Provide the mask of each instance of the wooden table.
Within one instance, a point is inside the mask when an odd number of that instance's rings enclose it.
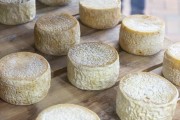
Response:
[[[108,89],[100,91],[83,91],[71,85],[68,81],[66,73],[66,56],[56,57],[43,54],[36,50],[34,46],[34,39],[33,30],[35,22],[37,18],[47,13],[63,12],[68,13],[78,18],[79,8],[78,4],[79,0],[74,0],[70,5],[61,7],[49,7],[41,4],[37,1],[37,16],[35,20],[26,24],[16,26],[12,26],[0,25],[0,58],[10,53],[21,51],[26,51],[35,52],[44,56],[49,62],[51,66],[52,72],[52,78],[51,87],[49,93],[45,99],[36,104],[28,106],[18,106],[12,105],[0,100],[0,120],[34,120],[37,116],[39,112],[48,107],[54,105],[64,103],[72,103],[84,106],[96,112],[100,116],[101,120],[119,120],[118,116],[116,115],[115,108],[116,91],[118,84],[117,82],[113,87]],[[100,41],[105,42],[113,46],[117,49],[119,53],[121,66],[119,79],[128,73],[141,71],[154,72],[161,75],[161,69],[163,58],[164,51],[169,45],[174,43],[166,38],[164,48],[162,51],[155,55],[147,57],[137,56],[129,54],[123,51],[119,47],[118,41],[119,35],[119,25],[111,29],[103,30],[96,30],[85,26],[81,24],[81,42],[96,41]],[[173,120],[180,120],[180,101],[177,106],[176,112]]]

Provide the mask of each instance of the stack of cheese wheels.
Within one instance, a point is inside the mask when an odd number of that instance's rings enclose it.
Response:
[[[50,87],[51,75],[49,63],[46,60],[46,59],[39,55],[34,53],[26,52],[19,52],[17,53],[13,53],[8,55],[4,57],[0,60],[0,97],[5,101],[12,104],[19,105],[29,105],[38,102],[44,98],[47,94]]]
[[[95,1],[89,0],[80,0],[79,13],[80,11],[80,19],[82,23],[90,27],[97,29],[104,29],[111,28],[118,24],[119,21],[121,16],[120,9],[121,3],[120,5],[120,0],[93,0]]]
[[[172,120],[175,110],[179,94],[177,88],[167,80],[164,78],[158,75],[156,75],[152,73],[141,72],[139,73],[133,73],[126,76],[121,79],[120,84],[118,90],[116,104],[116,111],[121,120]]]
[[[70,47],[71,47],[80,42],[80,27],[78,21],[72,16],[68,14],[62,13],[57,13],[57,14],[42,16],[43,17],[39,18],[35,25],[35,44],[37,49],[44,53],[52,55],[66,55]]]
[[[35,0],[0,0],[0,23],[10,25],[15,25],[25,23],[30,21],[33,20],[36,14],[36,9]]]
[[[108,88],[112,86],[116,83],[119,73],[119,66],[120,68],[119,61],[119,57],[117,51],[112,47],[106,44],[97,42],[91,42],[89,43],[83,43],[75,46],[69,50],[68,55],[68,63],[67,67],[68,77],[69,81],[75,86],[81,89],[86,90],[99,90]]]
[[[39,0],[40,2],[47,5],[52,6],[65,5],[71,2],[73,0]]]
[[[163,68],[162,72],[165,78],[166,78],[173,83],[179,86],[180,86],[180,42],[178,43],[177,43],[169,47],[166,51],[164,56],[163,67]]]
[[[41,112],[36,119],[37,120],[100,120],[100,119],[97,115],[97,114],[90,110],[84,107],[72,104],[58,104],[60,105],[55,105],[48,108]]]
[[[161,20],[158,18],[153,16],[139,15],[131,15],[133,16],[126,17],[122,22],[121,28],[120,31],[120,44],[122,48],[123,49],[128,52],[137,55],[152,55],[158,53],[163,47],[164,38],[165,30],[165,23]]]

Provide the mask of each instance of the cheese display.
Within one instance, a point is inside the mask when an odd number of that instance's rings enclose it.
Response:
[[[0,0],[0,23],[8,25],[16,25],[25,23],[30,21],[34,19],[36,14],[36,7],[35,0]]]
[[[90,110],[84,107],[78,105],[70,104],[57,104],[59,105],[55,105],[48,108],[41,112],[36,119],[37,120],[100,120],[100,119],[97,115],[97,114]]]
[[[70,3],[72,0],[39,0],[41,3],[51,6],[65,5],[66,5]]]
[[[117,25],[119,22],[121,18],[121,14],[120,7],[121,5],[120,0],[97,0],[93,1],[91,0],[80,0],[79,9],[80,19],[82,23],[90,27],[97,29],[104,29],[111,28]]]
[[[111,46],[104,43],[96,42],[91,42],[87,43],[82,43],[71,48],[68,53],[68,59],[67,68],[68,78],[71,83],[78,88],[85,90],[99,90],[108,88],[114,85],[116,82],[119,75],[119,68],[120,68],[118,52],[112,47]]]
[[[16,53],[13,53],[6,56],[1,59],[0,60],[0,98],[9,103],[17,105],[28,105],[36,103],[42,100],[47,94],[50,87],[51,76],[51,72],[49,64],[44,57],[41,56],[37,54],[28,52],[20,52]]]
[[[79,43],[80,41],[80,29],[79,22],[72,16],[68,14],[62,13],[58,13],[54,14],[50,14],[43,16],[37,20],[34,31],[35,37],[35,45],[38,50],[42,52],[47,54],[60,56],[61,55],[66,55],[69,49],[70,48]]]
[[[124,19],[123,18],[122,24],[120,30],[120,45],[122,49],[130,53],[137,55],[143,55],[143,56],[156,54],[157,53],[163,48],[165,33],[165,23],[160,19],[154,16],[140,15],[133,15],[129,16]]]
[[[177,43],[169,47],[166,51],[164,57],[163,64],[163,68],[162,72],[165,78],[166,78],[170,81],[176,85],[180,86],[180,42],[178,43]]]
[[[135,73],[129,74],[125,76],[120,80],[120,84],[117,90],[116,109],[116,111],[121,120],[172,120],[175,110],[179,94],[177,89],[174,85],[164,78],[158,75],[152,74],[154,73],[138,72],[140,73]]]

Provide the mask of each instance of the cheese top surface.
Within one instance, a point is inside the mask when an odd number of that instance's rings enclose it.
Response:
[[[37,120],[99,120],[94,112],[91,111],[86,108],[75,105],[56,105],[58,106],[51,107],[45,110],[39,115]]]
[[[66,14],[56,14],[50,15],[51,14],[43,16],[41,18],[40,17],[36,23],[36,26],[41,29],[44,30],[49,31],[47,30],[52,31],[65,31],[70,29],[74,27],[77,23],[76,19],[74,18],[73,17],[73,16]]]
[[[124,25],[128,28],[135,31],[142,32],[156,32],[161,30],[164,26],[164,22],[160,19],[156,17],[152,16],[142,15],[132,15],[128,17],[126,17],[123,21],[123,25]]]
[[[29,1],[31,0],[0,0],[0,2],[7,3],[24,3]]]
[[[93,0],[95,1],[89,0],[81,0],[80,3],[82,6],[94,9],[107,9],[120,7],[120,0]]]
[[[47,70],[48,66],[48,64],[46,60],[41,56],[40,55],[28,52],[20,52],[16,53],[10,54],[4,57],[0,60],[0,77],[3,78],[8,78],[16,80],[20,80],[27,79],[29,78],[30,80],[40,76],[41,75]]]
[[[118,54],[117,56],[117,51],[112,47],[106,44],[102,43],[95,42],[91,42],[89,43],[84,43],[77,45],[69,50],[69,51],[68,55],[71,60],[77,64],[82,65],[96,67],[101,66],[108,65],[112,63],[117,60]]]
[[[176,88],[175,87],[175,86],[165,79],[159,76],[149,73],[133,73],[135,74],[130,74],[123,78],[120,83],[120,90],[132,99],[139,101],[143,101],[145,103],[150,103],[158,105],[164,104],[168,103],[173,100],[178,93]]]
[[[167,49],[167,53],[173,57],[174,58],[180,60],[180,42],[175,44],[174,44]]]

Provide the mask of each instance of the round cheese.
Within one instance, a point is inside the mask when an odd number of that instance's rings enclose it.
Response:
[[[166,78],[173,83],[179,86],[180,86],[180,42],[178,43],[177,43],[169,47],[166,51],[164,57],[163,64],[163,68],[162,72],[165,78]]]
[[[0,97],[5,101],[12,104],[19,105],[28,105],[39,102],[41,100],[46,96],[50,87],[51,75],[50,67],[48,61],[47,63],[46,59],[39,55],[34,53],[26,52],[20,52],[16,53],[13,53],[8,55],[4,57],[0,60]]]
[[[0,0],[0,23],[8,25],[15,25],[25,23],[30,21],[34,19],[36,14],[36,7],[35,0]]]
[[[51,6],[65,5],[66,5],[70,3],[72,0],[39,0],[41,3]]]
[[[137,55],[152,55],[158,53],[163,47],[165,31],[165,23],[157,17],[144,15],[132,15],[130,16],[125,18],[122,22],[122,24],[120,30],[120,45],[122,49],[130,53]]]
[[[116,102],[116,111],[121,120],[172,120],[175,110],[179,94],[177,88],[167,80],[164,78],[158,75],[153,74],[151,73],[142,72],[138,73],[133,73],[128,75],[124,77],[120,80],[120,84],[118,90]]]
[[[88,43],[83,43],[75,46],[69,50],[68,55],[68,63],[67,68],[68,78],[71,83],[75,86],[81,89],[86,90],[99,90],[108,88],[114,85],[116,82],[119,75],[119,67],[120,69],[119,61],[119,57],[117,51],[112,47],[106,44],[102,43],[95,42],[92,42]]]
[[[58,55],[56,56],[62,55],[66,55],[69,49],[70,48],[79,43],[80,41],[80,27],[78,21],[72,16],[68,14],[56,13],[58,14],[51,14],[43,16],[37,20],[36,24],[35,25],[35,45],[37,49],[44,53],[52,55]]]
[[[120,0],[94,0],[96,1],[88,0],[80,0],[79,9],[80,19],[82,23],[90,27],[97,29],[104,29],[111,28],[117,25],[119,22],[121,18],[120,6],[121,6]]]
[[[78,105],[70,104],[58,104],[60,105],[55,105],[48,108],[41,112],[36,119],[37,120],[100,120],[100,119],[97,115],[97,114],[90,110],[84,107]]]

